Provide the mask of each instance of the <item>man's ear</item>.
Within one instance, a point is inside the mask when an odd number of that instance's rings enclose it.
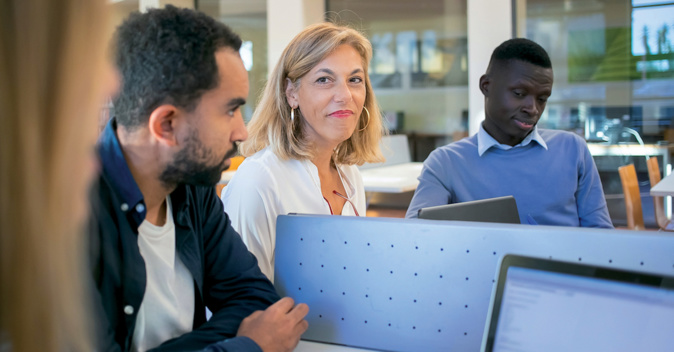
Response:
[[[286,78],[285,85],[285,90],[286,98],[288,103],[293,109],[298,107],[299,105],[299,101],[296,90],[292,82],[289,78]]]
[[[479,87],[481,91],[485,97],[487,96],[489,91],[490,77],[486,74],[485,74],[480,77],[479,86]]]
[[[177,141],[176,130],[179,111],[174,105],[166,104],[165,105],[161,105],[153,110],[149,118],[149,130],[152,136],[157,140],[171,146],[177,145]]]

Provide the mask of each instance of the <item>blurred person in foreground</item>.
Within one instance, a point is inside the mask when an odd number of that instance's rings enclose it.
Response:
[[[365,193],[361,176],[356,166],[368,162],[384,161],[379,145],[383,131],[381,114],[373,92],[367,71],[372,54],[371,43],[356,30],[326,22],[309,26],[297,35],[285,49],[270,78],[249,125],[250,138],[240,146],[245,159],[222,194],[225,210],[232,220],[232,226],[240,233],[249,249],[257,258],[263,273],[273,281],[277,216],[292,212],[303,213],[365,216]]]
[[[485,118],[477,134],[437,149],[425,161],[416,191],[406,214],[407,218],[416,218],[420,208],[511,195],[515,197],[522,223],[565,226],[613,228],[608,212],[600,178],[593,159],[583,138],[568,131],[541,129],[537,126],[553,89],[553,69],[547,52],[538,44],[528,39],[518,38],[505,41],[493,51],[486,73],[480,79],[479,86],[485,98]]]
[[[0,153],[0,351],[93,351],[89,316],[90,308],[85,289],[84,221],[86,217],[86,192],[95,172],[95,158],[92,152],[97,134],[95,118],[107,94],[114,90],[110,66],[106,66],[105,54],[106,30],[106,0],[10,0],[0,3]]]
[[[97,231],[92,238],[92,274],[98,292],[96,298],[100,338],[99,351],[177,351],[198,350],[215,343],[217,351],[291,351],[307,327],[304,317],[309,310],[305,304],[295,305],[291,298],[279,299],[272,285],[260,271],[255,258],[246,248],[224,212],[214,187],[236,151],[236,143],[246,139],[247,133],[241,114],[241,108],[248,94],[248,76],[238,52],[242,40],[226,26],[202,13],[170,6],[132,14],[117,30],[115,37],[116,62],[122,78],[121,92],[114,100],[115,115],[104,129],[97,150],[103,167],[92,200],[95,212],[92,222]],[[207,322],[206,307],[214,314]]]

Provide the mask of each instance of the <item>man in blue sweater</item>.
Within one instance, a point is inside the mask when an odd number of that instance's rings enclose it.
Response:
[[[581,137],[567,131],[538,129],[537,124],[552,91],[553,72],[548,54],[541,46],[527,39],[518,38],[505,41],[493,51],[487,71],[480,79],[480,88],[485,98],[485,118],[477,134],[437,149],[430,154],[419,178],[420,183],[405,216],[409,218],[416,218],[420,208],[511,195],[516,199],[522,223],[553,225],[612,228],[599,175],[586,143]]]

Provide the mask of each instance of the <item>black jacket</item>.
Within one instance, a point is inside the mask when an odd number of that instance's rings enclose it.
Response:
[[[272,285],[260,271],[255,258],[247,249],[240,237],[232,227],[214,188],[181,185],[170,195],[176,234],[176,251],[194,279],[195,307],[193,331],[164,343],[157,349],[181,351],[201,349],[210,344],[227,339],[235,346],[249,346],[243,349],[259,350],[258,346],[248,338],[234,338],[242,319],[257,310],[263,310],[279,298]],[[91,270],[96,291],[94,302],[99,335],[99,349],[103,351],[128,351],[131,347],[137,312],[142,302],[146,284],[145,264],[138,247],[138,227],[145,217],[144,203],[140,192],[128,168],[115,133],[114,119],[107,126],[100,139],[98,148],[102,169],[99,179],[91,194],[92,211],[90,244],[91,254]],[[214,314],[206,323],[205,307]]]

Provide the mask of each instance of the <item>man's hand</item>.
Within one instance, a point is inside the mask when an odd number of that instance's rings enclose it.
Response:
[[[295,306],[293,298],[285,297],[280,300],[263,311],[256,311],[242,321],[236,336],[245,336],[250,338],[258,344],[264,352],[281,352],[292,351],[298,343],[301,336],[308,328],[308,323],[304,318],[309,310],[308,306],[302,303]]]

